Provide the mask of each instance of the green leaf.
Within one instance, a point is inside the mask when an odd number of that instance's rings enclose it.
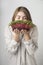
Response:
[[[11,21],[9,24],[9,26],[13,25],[17,23],[21,23],[33,26],[35,25],[31,22],[33,21],[26,20],[28,21],[18,20],[14,20],[16,21]]]

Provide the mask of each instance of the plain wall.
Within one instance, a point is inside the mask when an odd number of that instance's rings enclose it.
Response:
[[[38,65],[43,65],[43,0],[0,0],[0,6],[1,4],[0,9],[0,65],[8,65],[7,59],[8,59],[6,52],[6,48],[5,50],[6,46],[5,43],[6,45],[4,38],[4,30],[6,26],[11,20],[13,14],[16,8],[20,6],[24,6],[28,8],[31,14],[32,19],[35,24],[37,25],[39,34],[38,41],[38,50],[37,50],[35,55],[36,59]]]

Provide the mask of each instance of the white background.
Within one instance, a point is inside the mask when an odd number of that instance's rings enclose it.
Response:
[[[38,29],[39,36],[38,39],[38,47],[39,47],[35,55],[36,59],[38,65],[43,65],[43,0],[0,0],[0,6],[1,4],[0,9],[0,31],[1,29],[0,34],[0,65],[8,65],[7,59],[8,59],[6,52],[5,46],[6,48],[5,44],[4,35],[4,30],[6,26],[11,20],[13,14],[16,8],[20,6],[24,6],[27,7],[31,14],[33,22],[37,25]]]

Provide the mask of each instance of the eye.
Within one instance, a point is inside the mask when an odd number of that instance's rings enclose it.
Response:
[[[17,16],[17,19],[20,19],[20,16]]]
[[[24,16],[23,19],[27,20],[27,17]]]
[[[15,19],[20,19],[20,16],[18,14]]]

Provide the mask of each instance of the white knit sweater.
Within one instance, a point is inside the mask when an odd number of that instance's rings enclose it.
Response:
[[[31,38],[30,40],[26,41],[22,38],[20,43],[19,41],[19,43],[15,41],[12,37],[12,31],[11,27],[8,26],[5,30],[5,37],[7,48],[9,54],[10,52],[11,57],[10,60],[9,65],[37,65],[34,57],[34,54],[38,47],[37,40],[38,42],[38,34],[37,27],[35,27],[31,29],[29,34]],[[21,46],[20,44],[21,42]]]

